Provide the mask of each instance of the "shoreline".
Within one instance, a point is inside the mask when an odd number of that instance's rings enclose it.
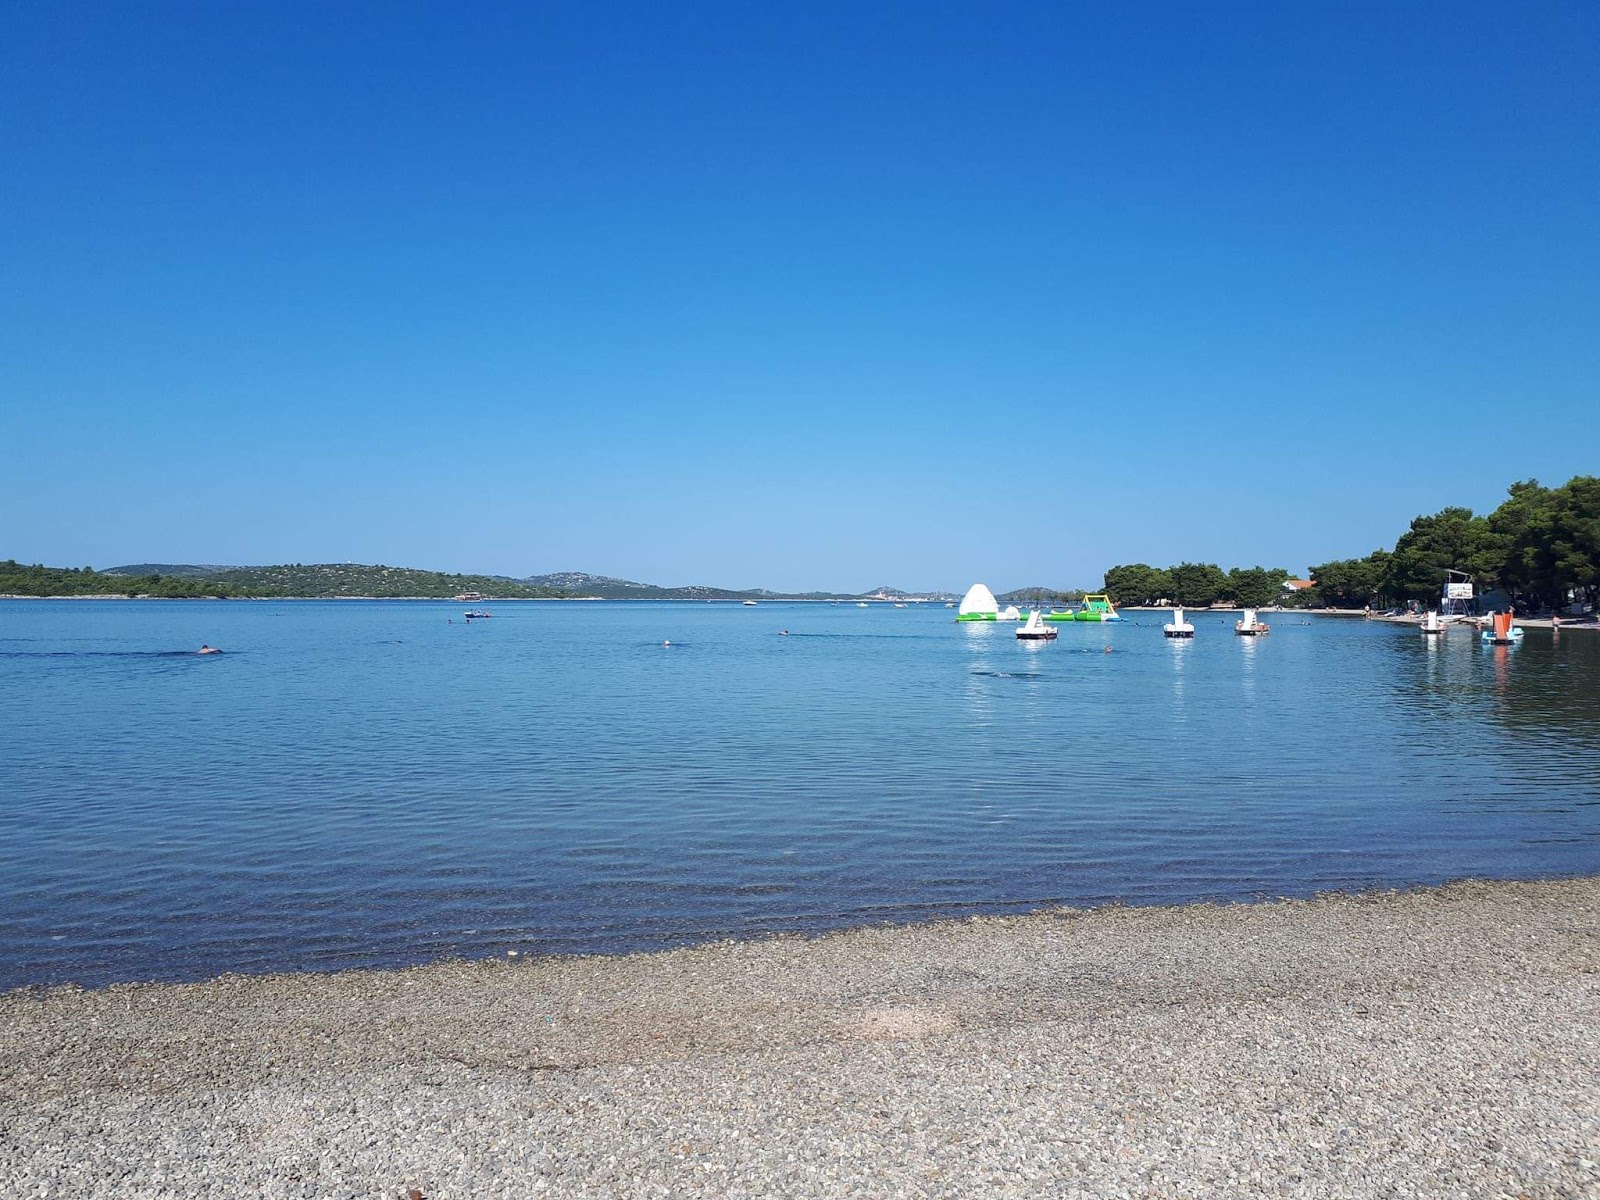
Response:
[[[585,602],[590,603],[694,603],[743,605],[744,597],[622,597],[578,596],[489,598],[481,601],[463,602],[451,597],[427,596],[175,596],[129,595],[122,592],[41,596],[14,594],[0,594],[0,600],[64,601],[69,600],[167,601],[284,602],[378,601],[488,604]],[[862,597],[816,598],[812,597],[762,597],[757,604],[818,604],[839,605],[863,602],[873,606],[893,606],[897,602]],[[903,601],[912,607],[943,608],[945,601]]]
[[[1052,911],[709,945],[635,956],[496,959],[327,975],[224,976],[206,983],[33,988],[0,993],[0,1159],[19,1195],[229,1195],[492,1196],[775,1195],[1060,1196],[1573,1196],[1600,1183],[1600,877],[1540,882],[1460,882],[1432,888],[1246,904]]]

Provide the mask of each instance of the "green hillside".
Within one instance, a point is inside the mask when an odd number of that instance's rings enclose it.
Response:
[[[267,597],[337,598],[344,597],[411,597],[450,598],[464,592],[480,592],[493,599],[536,598],[559,598],[570,594],[562,589],[528,584],[496,576],[451,574],[379,565],[340,564],[287,565],[222,568],[209,576],[207,581],[233,589],[238,594]]]
[[[102,573],[86,567],[80,569],[47,567],[37,564],[25,566],[13,560],[0,561],[0,595],[39,597],[47,596],[146,595],[167,598],[197,598],[234,596],[240,594],[230,586],[212,579],[172,576],[155,573],[134,575]]]

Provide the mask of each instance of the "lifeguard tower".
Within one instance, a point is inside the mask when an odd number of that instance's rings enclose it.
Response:
[[[1470,620],[1477,616],[1473,575],[1462,571],[1447,568],[1441,596],[1440,615],[1446,620]]]

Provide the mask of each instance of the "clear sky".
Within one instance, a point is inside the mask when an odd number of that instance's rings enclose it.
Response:
[[[1157,4],[802,3],[274,3],[8,3],[0,14],[0,556],[47,563],[354,561],[515,574],[578,569],[659,583],[842,589],[1093,584],[1113,562],[1193,559],[1302,568],[1391,543],[1413,515],[1455,503],[1492,509],[1511,480],[1600,471],[1600,4]]]

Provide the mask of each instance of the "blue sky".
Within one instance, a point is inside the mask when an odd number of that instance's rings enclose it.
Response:
[[[665,583],[837,589],[1091,584],[1116,561],[1305,565],[1390,544],[1413,515],[1455,503],[1491,509],[1511,480],[1600,470],[1600,6],[1570,4],[991,5],[918,4],[9,4],[0,16],[0,556],[52,563],[358,561],[519,574],[576,569]]]

